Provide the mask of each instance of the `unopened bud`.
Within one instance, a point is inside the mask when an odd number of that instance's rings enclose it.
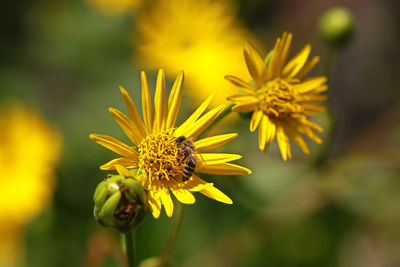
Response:
[[[330,46],[336,47],[341,46],[345,44],[349,41],[353,34],[354,30],[354,19],[352,14],[347,8],[343,7],[334,7],[329,9],[320,17],[318,25],[318,29],[322,39]]]
[[[147,209],[147,196],[143,187],[140,182],[131,177],[127,177],[122,175],[113,175],[99,183],[95,191],[94,196],[95,207],[94,208],[94,216],[101,226],[113,228],[122,233],[129,233],[133,228],[138,226],[144,219]]]

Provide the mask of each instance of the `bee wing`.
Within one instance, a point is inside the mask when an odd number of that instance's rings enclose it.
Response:
[[[199,152],[196,150],[195,153],[196,151],[196,155],[198,155],[198,157],[202,163],[205,168],[207,168],[207,166],[206,162]]]

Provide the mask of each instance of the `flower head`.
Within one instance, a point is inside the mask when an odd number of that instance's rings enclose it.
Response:
[[[94,194],[94,203],[95,201],[94,214],[96,219],[102,226],[111,227],[122,233],[128,233],[135,227],[141,224],[145,216],[147,209],[147,196],[141,183],[135,179],[132,173],[121,165],[117,165],[116,168],[119,174],[120,175],[110,175],[104,180],[98,184]]]
[[[240,67],[243,62],[239,52],[250,34],[237,22],[231,1],[193,0],[172,0],[170,1],[156,1],[154,6],[139,21],[138,25],[140,37],[135,34],[134,43],[140,53],[141,60],[146,68],[155,69],[160,65],[168,69],[174,78],[183,68],[188,78],[186,82],[186,91],[198,105],[216,89],[215,103],[227,103],[226,96],[232,91],[233,86],[225,81],[223,77],[226,73],[236,73],[240,75],[247,75],[246,71]]]
[[[20,104],[14,104],[0,115],[0,167],[1,171],[0,182],[0,233],[1,237],[0,246],[0,266],[10,266],[14,260],[21,258],[18,254],[23,244],[21,240],[21,227],[39,214],[50,201],[53,191],[55,179],[54,167],[59,158],[61,142],[60,133],[54,129],[36,112]]]
[[[191,116],[180,126],[175,126],[182,97],[183,72],[178,76],[172,88],[167,102],[166,98],[165,79],[163,69],[158,72],[153,109],[148,82],[145,72],[141,72],[142,84],[142,104],[143,122],[140,117],[135,105],[124,88],[120,88],[129,113],[129,118],[116,109],[110,108],[110,112],[135,146],[130,146],[109,136],[93,134],[89,136],[99,144],[123,156],[111,161],[99,167],[104,170],[114,169],[119,165],[128,168],[137,168],[137,178],[148,192],[148,204],[154,217],[158,219],[163,204],[168,216],[172,216],[173,210],[173,204],[170,194],[170,190],[178,200],[185,204],[193,204],[195,199],[191,192],[199,192],[218,201],[231,204],[232,200],[216,188],[212,183],[208,183],[197,176],[194,172],[213,174],[238,175],[251,173],[248,169],[228,162],[241,158],[241,156],[236,154],[208,153],[203,152],[220,146],[234,139],[238,134],[227,134],[210,137],[194,141],[213,121],[224,108],[223,104],[202,115],[210,103],[214,95],[209,96]],[[187,147],[176,141],[183,138]],[[188,171],[193,175],[189,177],[183,173]]]
[[[233,76],[224,77],[243,91],[227,98],[236,105],[232,109],[238,112],[252,112],[250,130],[255,131],[259,126],[259,147],[264,153],[276,136],[283,160],[292,157],[289,136],[305,153],[309,153],[308,146],[301,135],[305,136],[318,143],[322,142],[314,131],[322,132],[322,127],[308,119],[308,115],[323,112],[326,108],[316,105],[316,103],[326,100],[326,96],[320,94],[328,89],[326,77],[322,76],[301,80],[318,62],[320,58],[317,56],[308,61],[311,46],[307,45],[293,58],[287,62],[291,44],[292,34],[284,32],[282,38],[278,38],[272,51],[266,59],[267,64],[256,49],[250,43],[246,43],[244,55],[248,70],[253,80],[251,84]]]

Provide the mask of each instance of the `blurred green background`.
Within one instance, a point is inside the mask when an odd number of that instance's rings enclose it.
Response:
[[[219,133],[239,132],[239,137],[223,150],[243,155],[240,164],[251,169],[253,174],[241,177],[206,177],[234,200],[234,205],[225,205],[197,194],[195,205],[185,205],[182,227],[171,259],[178,266],[400,266],[400,110],[398,78],[400,74],[399,61],[400,4],[396,1],[316,1],[281,1],[242,0],[228,3],[236,13],[235,20],[254,37],[260,50],[268,51],[284,30],[294,34],[292,55],[307,43],[312,45],[312,55],[321,55],[321,61],[311,74],[320,76],[325,73],[329,50],[320,39],[317,29],[318,19],[325,10],[336,5],[344,5],[353,12],[356,24],[353,39],[337,51],[332,74],[329,81],[332,112],[337,119],[337,126],[329,148],[327,160],[318,168],[313,163],[324,146],[310,144],[311,155],[305,155],[296,147],[293,161],[282,162],[275,142],[264,156],[257,148],[257,135],[248,132],[248,121],[232,113],[231,120],[220,123]],[[111,8],[102,8],[95,2],[72,0],[66,1],[5,1],[0,11],[0,97],[4,102],[15,99],[39,110],[46,121],[61,132],[63,139],[62,152],[56,168],[56,182],[52,199],[39,214],[24,226],[16,266],[38,267],[53,266],[123,266],[123,256],[119,246],[119,236],[113,230],[100,228],[92,216],[93,203],[92,196],[97,183],[108,174],[97,167],[115,157],[113,153],[97,145],[88,138],[89,133],[104,133],[125,141],[127,139],[107,111],[110,106],[124,110],[118,85],[123,85],[133,96],[135,102],[140,103],[140,72],[146,64],[142,61],[132,39],[141,41],[137,26],[154,3],[144,2],[110,12]],[[163,213],[157,221],[149,215],[140,229],[139,251],[142,259],[158,255],[163,247],[171,220]],[[180,113],[182,119],[195,109],[188,100]],[[150,85],[154,88],[156,71],[148,70]],[[326,115],[313,118],[328,129]],[[190,84],[190,75],[184,78]],[[241,58],[242,47],[237,51]]]

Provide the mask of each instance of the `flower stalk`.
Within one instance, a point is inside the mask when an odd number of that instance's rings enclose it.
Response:
[[[174,217],[167,240],[162,252],[161,253],[159,259],[159,266],[161,267],[165,265],[168,261],[168,259],[175,245],[179,231],[181,225],[183,212],[183,205],[180,203],[176,205],[176,208]]]

